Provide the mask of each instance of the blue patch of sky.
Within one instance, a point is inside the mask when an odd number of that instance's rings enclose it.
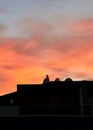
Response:
[[[60,17],[63,17],[63,13],[66,16],[68,21],[71,20],[73,21],[76,20],[84,19],[93,18],[93,0],[4,0],[0,0],[0,7],[5,8],[6,10],[6,12],[0,14],[0,22],[7,25],[10,31],[9,33],[8,31],[8,35],[13,35],[17,36],[19,35],[16,28],[16,21],[21,19],[28,18],[28,17],[31,18],[38,20],[45,21],[47,23],[48,21],[51,25],[55,24],[56,18],[56,17],[59,13]],[[54,25],[53,27],[55,27]]]

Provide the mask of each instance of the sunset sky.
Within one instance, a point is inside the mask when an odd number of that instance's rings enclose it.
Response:
[[[42,83],[47,73],[49,76],[51,81],[55,80],[58,76],[62,81],[68,77],[72,78],[74,80],[93,80],[93,0],[4,0],[0,0],[0,95],[2,95],[16,91],[17,84],[29,84]]]

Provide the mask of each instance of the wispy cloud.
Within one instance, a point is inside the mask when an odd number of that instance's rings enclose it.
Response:
[[[16,85],[19,83],[42,83],[43,79],[46,74],[49,74],[51,80],[57,77],[61,78],[62,80],[67,77],[71,77],[71,78],[79,80],[86,79],[92,79],[93,77],[93,39],[92,35],[93,29],[93,20],[88,20],[86,19],[78,21],[71,22],[66,24],[68,28],[66,31],[65,35],[56,35],[56,33],[54,33],[53,26],[47,22],[43,22],[31,19],[27,19],[23,20],[23,19],[15,25],[20,29],[20,33],[23,37],[15,38],[6,38],[4,35],[0,37],[0,72],[1,72],[0,85],[1,86],[3,86],[3,90],[0,86],[0,95],[16,90]],[[0,28],[1,35],[3,31],[6,31],[7,27],[1,23]],[[24,39],[24,35],[26,36]],[[64,29],[65,31],[65,26]]]

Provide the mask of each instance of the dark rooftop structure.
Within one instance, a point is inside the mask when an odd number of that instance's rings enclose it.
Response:
[[[92,115],[93,113],[93,81],[80,81],[64,80],[66,81],[61,81],[47,82],[43,84],[18,84],[17,87],[17,91],[13,93],[8,94],[0,97],[0,108],[3,108],[1,109],[0,110],[0,114],[2,113],[1,111],[2,109],[7,111],[5,108],[7,107],[13,111],[13,113],[10,112],[10,115],[51,115]],[[3,112],[4,114],[4,111]]]

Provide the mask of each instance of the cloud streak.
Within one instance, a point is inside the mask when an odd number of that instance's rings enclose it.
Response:
[[[58,37],[59,36],[51,35],[52,30],[53,31],[51,26],[46,23],[37,23],[36,21],[35,25],[37,25],[36,30],[34,30],[34,26],[32,30],[31,29],[33,24],[30,20],[29,22],[27,30],[27,35],[29,34],[29,37],[24,39],[25,38],[12,38],[0,37],[0,71],[1,75],[0,80],[0,85],[4,88],[0,87],[0,95],[11,92],[15,90],[16,90],[16,85],[20,83],[42,83],[43,79],[46,74],[49,74],[51,80],[53,80],[57,77],[61,78],[63,81],[65,77],[70,77],[76,80],[88,79],[93,79],[93,40],[92,35],[85,35],[89,32],[91,32],[93,24],[92,20],[90,21],[85,20],[80,22],[72,23],[74,26],[69,26],[69,30],[67,35]],[[29,28],[31,22],[31,28]],[[33,32],[31,31],[33,30],[35,31]],[[31,37],[30,33],[32,33]],[[25,27],[26,29],[26,24]],[[2,26],[1,29],[2,31]],[[80,33],[81,35],[78,34]]]

